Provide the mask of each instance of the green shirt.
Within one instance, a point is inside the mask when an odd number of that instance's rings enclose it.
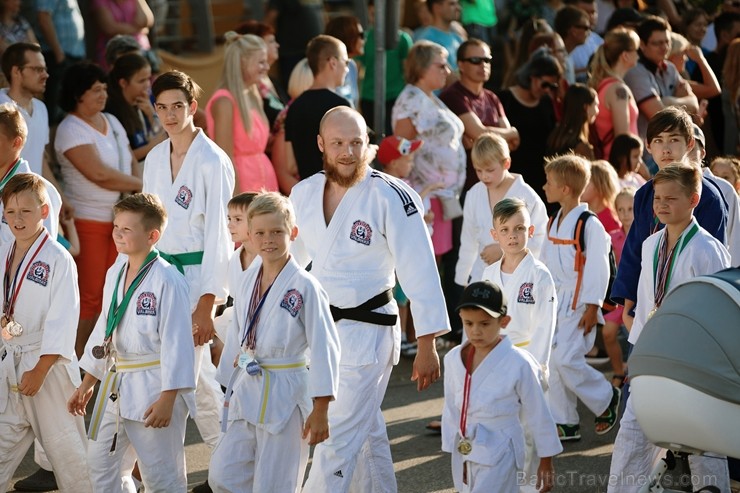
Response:
[[[400,29],[398,42],[396,48],[386,51],[386,88],[385,92],[386,100],[391,101],[396,99],[405,86],[404,69],[404,62],[413,43],[410,35],[404,31]],[[354,59],[362,64],[365,69],[361,90],[361,99],[370,101],[374,101],[375,65],[375,50],[374,29],[366,29],[366,43],[363,55],[358,56]]]
[[[462,12],[461,21],[463,25],[475,24],[487,27],[493,26],[497,24],[497,18],[493,0],[479,0],[467,1],[463,0],[461,3]]]

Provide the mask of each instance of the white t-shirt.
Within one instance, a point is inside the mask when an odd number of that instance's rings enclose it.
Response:
[[[42,171],[43,157],[45,148],[49,141],[49,127],[48,112],[46,107],[43,102],[35,98],[32,99],[32,110],[33,114],[31,115],[22,107],[18,105],[13,99],[8,96],[8,89],[4,88],[0,90],[0,103],[10,103],[16,106],[24,118],[28,128],[28,133],[25,145],[21,152],[21,157],[27,161],[32,172],[41,175]]]
[[[65,184],[65,194],[74,207],[76,218],[105,222],[111,222],[113,217],[112,206],[120,199],[120,192],[103,188],[88,180],[63,154],[70,149],[83,145],[93,145],[97,150],[99,160],[106,166],[127,174],[131,174],[131,164],[132,158],[126,133],[119,121],[112,115],[105,113],[106,121],[106,133],[101,133],[76,116],[68,114],[58,127],[54,145]]]

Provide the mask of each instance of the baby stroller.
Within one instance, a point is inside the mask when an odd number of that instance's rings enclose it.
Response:
[[[653,443],[670,451],[655,468],[649,484],[644,485],[640,493],[675,492],[661,487],[660,480],[665,472],[674,468],[676,455],[686,463],[688,455],[709,452],[740,458],[740,269],[726,269],[714,275],[698,277],[676,288],[665,299],[660,308],[647,323],[630,358],[631,396],[636,417],[647,438]],[[718,488],[706,488],[700,491],[719,491]]]

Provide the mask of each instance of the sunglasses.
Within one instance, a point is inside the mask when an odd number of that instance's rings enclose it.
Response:
[[[549,82],[547,81],[543,81],[540,87],[544,90],[557,90],[560,86],[556,83]]]
[[[475,57],[470,57],[461,59],[460,61],[467,62],[475,65],[479,65],[483,63],[490,64],[491,64],[492,60],[492,57],[483,57],[473,56]]]
[[[365,32],[363,31],[361,31],[357,33],[358,38],[361,39],[365,39]]]

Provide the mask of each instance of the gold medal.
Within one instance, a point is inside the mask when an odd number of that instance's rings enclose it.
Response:
[[[465,438],[461,438],[461,439],[458,443],[457,448],[461,455],[469,455],[472,451],[472,445],[470,441]]]
[[[102,359],[106,357],[107,353],[106,348],[102,345],[97,345],[92,348],[92,354],[94,358],[98,359]]]

